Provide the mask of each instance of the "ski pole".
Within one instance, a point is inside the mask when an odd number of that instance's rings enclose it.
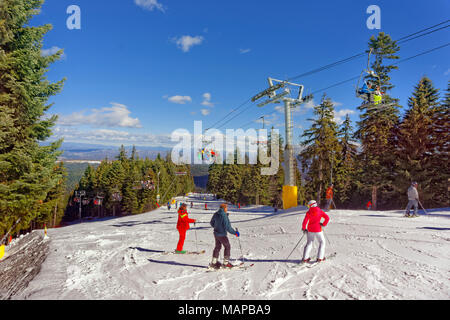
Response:
[[[195,230],[194,228],[194,230],[196,242],[196,248],[197,252],[199,252],[198,247],[197,233],[196,230],[196,223],[194,223]]]
[[[423,210],[424,210],[425,214],[429,215],[428,214],[428,213],[419,200],[418,201],[419,203]]]
[[[305,232],[295,247],[290,254],[285,260],[288,260],[292,254],[297,248],[303,239],[306,233]]]
[[[333,250],[331,251],[335,251],[333,249],[333,245],[332,247],[331,243],[328,238],[325,232],[323,230],[324,237],[325,235],[326,240],[330,246],[330,248]]]
[[[245,257],[244,257],[242,249],[241,244],[239,237],[238,238],[239,245],[240,247],[241,253],[243,260],[244,264],[245,262]],[[236,231],[239,232],[237,228],[236,227]]]

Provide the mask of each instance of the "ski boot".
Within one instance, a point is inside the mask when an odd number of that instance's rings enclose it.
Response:
[[[184,250],[180,251],[177,250],[176,249],[175,254],[186,254],[186,251],[182,251]]]
[[[214,257],[212,261],[209,265],[209,268],[216,269],[220,269],[221,267],[221,263],[217,261],[216,257],[215,259]]]
[[[302,264],[309,263],[311,260],[309,257],[308,259],[304,259],[299,263]]]
[[[234,267],[230,262],[229,264],[229,259],[227,258],[225,258],[223,263],[221,267],[224,268],[232,268]]]
[[[322,262],[326,260],[325,256],[323,259],[317,259],[318,264],[319,263]]]

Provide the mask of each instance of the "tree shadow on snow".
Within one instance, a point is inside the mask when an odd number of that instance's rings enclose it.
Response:
[[[144,249],[146,248],[136,247],[129,247],[129,249],[135,249],[142,252],[159,253],[164,253],[165,251],[160,250]]]
[[[186,264],[173,261],[161,261],[150,259],[147,260],[154,263],[156,263],[170,265],[176,266],[191,267],[206,269],[209,267],[202,265],[200,265]]]
[[[361,216],[370,217],[384,217],[391,218],[391,216],[381,215],[363,215]]]
[[[269,263],[276,262],[287,263],[298,264],[303,260],[295,260],[277,259],[246,259],[248,258],[242,259],[241,257],[240,261],[251,262],[256,262],[254,263],[261,262],[267,262]]]
[[[418,227],[417,229],[425,229],[429,230],[444,231],[450,231],[450,228],[446,228],[430,227],[420,227],[420,228]]]
[[[164,222],[160,220],[155,220],[151,221],[144,222],[140,221],[133,221],[123,222],[116,224],[111,225],[114,227],[132,227],[137,225],[156,224],[173,224],[173,222]]]

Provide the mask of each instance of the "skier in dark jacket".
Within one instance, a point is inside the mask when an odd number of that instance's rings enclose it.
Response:
[[[210,222],[211,225],[214,229],[215,244],[215,248],[213,252],[213,257],[211,262],[210,267],[218,269],[220,267],[220,263],[218,261],[219,255],[222,245],[224,246],[224,256],[223,267],[230,268],[234,266],[229,263],[231,248],[227,235],[227,232],[234,235],[238,237],[240,236],[239,232],[232,228],[228,217],[227,208],[227,204],[222,204],[217,212],[213,216]]]

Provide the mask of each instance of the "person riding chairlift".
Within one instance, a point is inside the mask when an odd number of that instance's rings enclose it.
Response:
[[[358,92],[358,93],[364,100],[368,101],[372,100],[370,98],[371,94],[375,91],[372,87],[372,84],[369,82],[367,82],[365,81],[363,86],[362,87]]]
[[[377,86],[377,87],[374,93],[373,92],[374,98],[373,96],[374,105],[378,105],[382,103],[383,96],[384,94],[379,86]]]
[[[375,90],[370,82],[364,82],[364,84],[362,88],[358,91],[358,94],[365,100],[372,103],[372,101],[374,105],[378,105],[382,103],[383,96],[383,92],[381,90],[379,86],[377,86]]]

